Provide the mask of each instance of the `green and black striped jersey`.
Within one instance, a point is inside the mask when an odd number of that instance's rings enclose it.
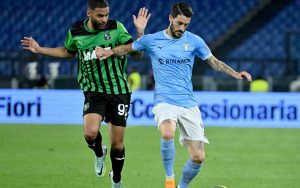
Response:
[[[127,66],[127,60],[126,56],[118,57],[112,56],[105,60],[100,61],[96,56],[95,51],[95,46],[100,46],[107,49],[110,49],[123,44],[127,44],[132,42],[132,36],[127,31],[123,24],[117,21],[109,20],[107,24],[107,28],[102,30],[90,30],[87,26],[87,20],[81,20],[73,25],[69,31],[65,40],[65,46],[69,53],[73,54],[78,53],[78,73],[77,78],[81,88],[84,92],[89,91],[98,92],[108,94],[126,94],[131,92],[127,83],[127,76],[126,72]]]

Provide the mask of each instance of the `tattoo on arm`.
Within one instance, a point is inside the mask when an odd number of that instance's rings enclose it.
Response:
[[[216,70],[223,72],[229,75],[233,76],[238,73],[237,72],[233,70],[233,69],[223,62],[219,60],[213,56],[209,57],[206,61],[208,64]]]
[[[137,32],[137,36],[136,34],[137,39],[138,39],[144,35],[144,33]]]
[[[132,44],[128,44],[126,45],[122,45],[112,49],[114,55],[117,56],[122,56],[127,54],[133,52],[131,45]]]
[[[131,44],[123,45],[116,47],[112,49],[113,53],[113,55],[118,56],[122,56],[127,54],[131,54],[133,56],[137,58],[141,58],[143,56],[143,52],[137,52],[132,49],[132,42]],[[137,38],[139,38],[145,34],[143,33],[137,33]]]

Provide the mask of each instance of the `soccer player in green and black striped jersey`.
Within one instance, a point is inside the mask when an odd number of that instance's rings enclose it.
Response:
[[[113,57],[101,62],[96,58],[95,51],[95,46],[100,46],[104,48],[110,49],[122,44],[127,44],[132,42],[132,37],[128,33],[124,26],[120,22],[112,20],[108,20],[104,29],[96,30],[91,29],[88,27],[89,19],[79,21],[72,26],[67,35],[65,42],[65,46],[69,54],[73,54],[78,53],[79,72],[78,73],[78,81],[82,90],[86,92],[92,91],[93,92],[98,92],[108,94],[126,94],[130,93],[127,83],[127,77],[126,73],[127,61],[126,57]]]
[[[112,170],[110,174],[113,188],[122,188],[121,173],[123,166],[125,157],[124,136],[130,101],[130,96],[131,92],[128,86],[126,73],[127,61],[126,56],[118,57],[112,57],[108,59],[99,61],[94,51],[97,45],[107,49],[110,49],[123,44],[128,44],[133,41],[131,36],[120,22],[113,20],[109,20],[109,6],[107,0],[87,0],[87,19],[76,22],[68,31],[65,41],[65,46],[53,48],[40,47],[38,43],[31,37],[25,37],[21,41],[23,48],[34,53],[61,58],[73,58],[77,53],[78,59],[78,81],[84,93],[85,98],[83,110],[84,128],[84,135],[89,147],[95,152],[95,170],[97,176],[103,177],[105,173],[105,169],[104,162],[107,151],[106,146],[102,145],[102,137],[100,131],[100,122],[104,120],[110,125],[109,134],[111,142],[111,146],[110,155],[112,163]],[[150,16],[147,9],[141,8],[137,17],[133,15],[134,24],[137,30],[137,38],[142,36]],[[141,53],[130,54],[139,58],[142,54]]]

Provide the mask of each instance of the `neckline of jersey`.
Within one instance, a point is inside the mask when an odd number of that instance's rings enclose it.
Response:
[[[97,30],[91,29],[87,26],[87,21],[88,23],[89,18],[88,18],[84,20],[84,27],[86,31],[94,33],[95,32],[97,32]]]

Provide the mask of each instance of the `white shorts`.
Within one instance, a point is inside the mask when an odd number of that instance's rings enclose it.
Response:
[[[181,144],[184,144],[184,140],[189,140],[202,141],[205,143],[209,143],[208,139],[206,137],[204,132],[204,128],[199,108],[196,106],[191,108],[187,108],[169,104],[165,103],[161,103],[155,106],[154,105],[153,111],[155,120],[159,126],[161,122],[167,119],[170,119],[175,121],[180,132],[180,135],[179,140]]]

